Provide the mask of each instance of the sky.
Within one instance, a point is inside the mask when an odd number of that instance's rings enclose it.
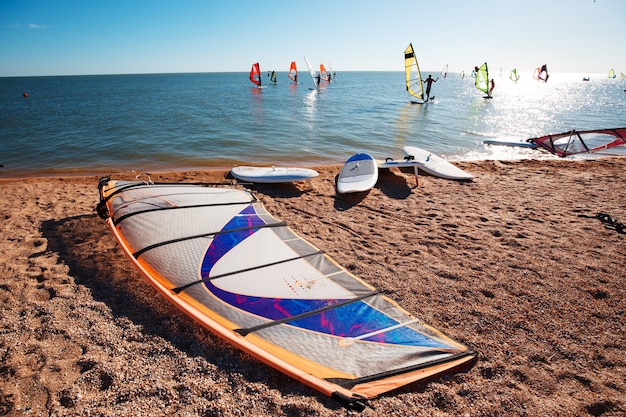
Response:
[[[422,71],[439,71],[448,63],[450,72],[468,71],[486,61],[490,68],[528,72],[546,63],[552,73],[608,73],[609,69],[626,73],[626,0],[463,1],[387,0],[282,1],[214,0],[0,0],[0,77],[20,76],[211,72],[248,72],[253,62],[260,62],[262,71],[287,71],[292,60],[297,61],[299,69],[305,69],[304,55],[314,64],[329,63],[334,71],[404,71],[403,50],[412,42]]]

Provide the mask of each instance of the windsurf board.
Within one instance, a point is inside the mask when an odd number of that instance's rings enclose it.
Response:
[[[434,102],[435,96],[433,96],[429,98],[431,99],[421,101],[417,101],[411,100],[411,104],[427,104],[433,102]]]
[[[341,194],[350,193],[369,191],[376,183],[378,178],[378,167],[375,159],[370,155],[366,153],[359,153],[352,156],[346,161],[339,174],[336,186],[337,192]]]
[[[423,149],[411,146],[403,146],[403,152],[405,156],[413,156],[414,160],[418,161],[423,163],[419,167],[415,166],[416,174],[418,169],[435,176],[447,179],[462,180],[472,179],[474,176],[457,167],[443,158]]]
[[[290,167],[273,167],[238,166],[231,169],[231,174],[237,179],[241,181],[255,183],[286,183],[300,181],[306,181],[316,177],[320,174],[316,171],[308,168]]]

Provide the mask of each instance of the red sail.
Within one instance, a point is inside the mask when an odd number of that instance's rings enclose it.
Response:
[[[258,62],[254,64],[253,63],[250,73],[249,77],[251,82],[259,86],[261,86],[261,75],[259,63]]]
[[[320,64],[320,75],[321,79],[327,81],[329,80],[328,73],[325,68],[324,64]]]
[[[533,143],[542,148],[560,157],[565,157],[571,155],[582,153],[592,153],[606,151],[609,149],[619,147],[626,147],[626,128],[616,128],[612,129],[606,129],[582,131],[578,131],[574,130],[562,133],[527,139],[527,142]]]
[[[290,65],[290,67],[288,77],[296,83],[297,83],[298,72],[297,69],[296,62],[294,61],[292,61]]]

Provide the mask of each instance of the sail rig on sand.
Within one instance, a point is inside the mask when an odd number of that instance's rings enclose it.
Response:
[[[579,131],[575,130],[528,139],[522,142],[508,142],[496,140],[487,140],[482,142],[489,145],[498,145],[539,149],[547,151],[560,157],[566,157],[572,155],[588,153],[587,154],[597,153],[605,155],[626,155],[626,127],[619,128],[591,130]]]
[[[579,131],[573,130],[557,134],[528,139],[526,141],[560,157],[566,157],[572,155],[584,153],[595,153],[607,151],[612,148],[623,147],[626,145],[626,127],[622,128]]]
[[[466,370],[475,363],[476,353],[418,319],[393,300],[347,270],[322,251],[295,233],[288,225],[269,214],[251,192],[234,187],[220,187],[216,184],[153,183],[148,176],[147,181],[117,181],[102,177],[98,185],[100,196],[97,212],[106,221],[128,258],[154,288],[179,309],[221,338],[277,370],[333,398],[349,409],[362,411],[370,399],[413,382],[448,373]]]
[[[411,42],[404,51],[405,67],[405,79],[407,92],[418,101],[411,101],[414,103],[424,103],[424,96],[423,83],[418,63]]]

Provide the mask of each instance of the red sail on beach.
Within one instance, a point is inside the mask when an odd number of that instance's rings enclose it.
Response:
[[[250,81],[258,86],[261,86],[261,77],[260,66],[258,62],[254,64],[253,64],[249,75]]]
[[[567,132],[528,139],[527,142],[531,143],[560,157],[583,153],[591,153],[602,152],[606,153],[609,149],[626,146],[626,127],[621,128],[580,131],[572,130]]]

